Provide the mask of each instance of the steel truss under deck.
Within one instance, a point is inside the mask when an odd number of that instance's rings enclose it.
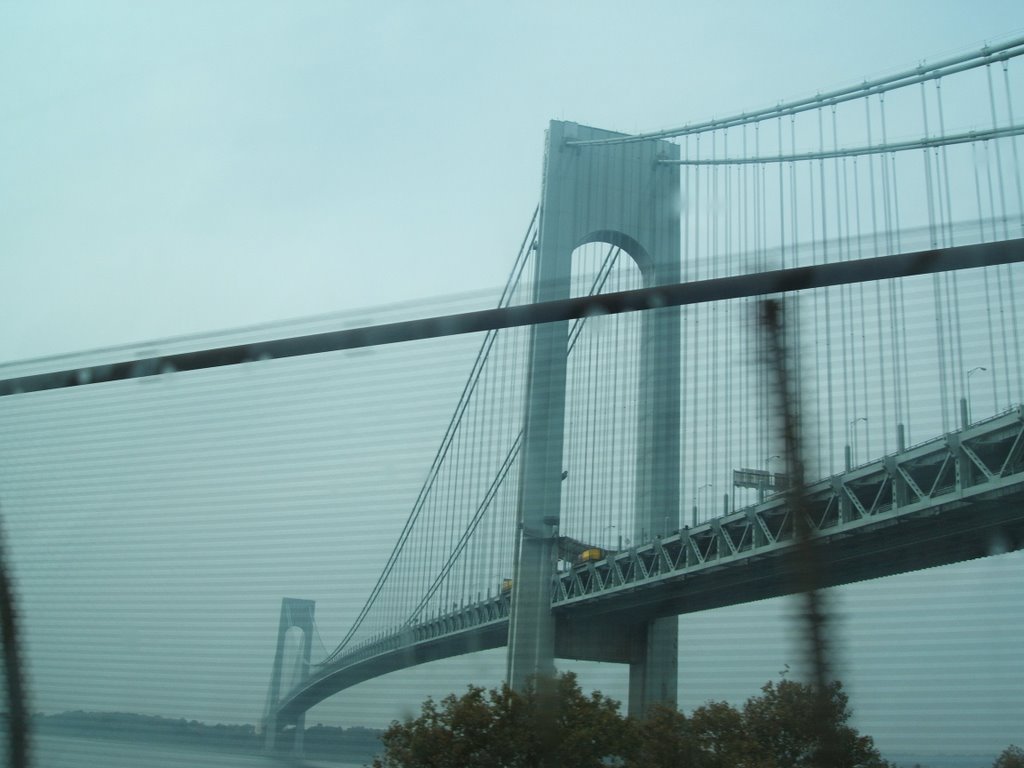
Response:
[[[998,416],[814,483],[805,490],[806,521],[823,553],[824,586],[905,571],[949,561],[940,554],[924,559],[911,556],[906,562],[885,564],[878,556],[877,572],[848,578],[837,572],[830,553],[843,557],[843,564],[867,555],[841,541],[871,536],[876,557],[888,550],[904,559],[915,547],[894,529],[912,526],[920,537],[918,549],[934,548],[938,539],[946,540],[946,550],[977,549],[978,542],[988,540],[992,546],[973,553],[974,557],[1024,545],[1020,538],[1024,522],[1024,408],[1018,406]],[[676,587],[675,613],[688,612],[682,583],[728,567],[790,555],[795,538],[793,511],[787,494],[779,494],[763,502],[595,562],[585,563],[557,576],[553,604],[557,610],[657,585]],[[691,611],[709,607],[697,598]],[[621,599],[619,607],[610,610],[629,610]],[[785,570],[800,570],[796,563]]]

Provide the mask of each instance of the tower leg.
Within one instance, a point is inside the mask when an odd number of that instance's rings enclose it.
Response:
[[[516,690],[522,691],[531,677],[554,674],[554,618],[551,612],[551,584],[555,567],[557,526],[560,505],[565,394],[567,323],[561,322],[534,326],[531,330],[531,364],[528,385],[524,447],[521,455],[520,506],[517,554],[512,590],[512,600],[509,629],[507,681]]]
[[[276,717],[272,714],[268,714],[264,721],[264,750],[271,753],[275,748],[278,728]]]
[[[293,755],[298,757],[302,756],[304,747],[305,719],[305,713],[301,713],[296,720],[293,744]]]
[[[630,664],[628,712],[631,716],[643,717],[655,704],[664,704],[673,707],[677,706],[678,654],[678,620],[675,616],[650,621],[640,652],[640,658]]]
[[[275,748],[280,723],[277,717],[277,707],[280,699],[286,634],[291,627],[298,627],[303,632],[301,672],[304,676],[308,674],[312,642],[315,601],[290,598],[282,599],[276,648],[268,696],[268,708],[264,717],[264,747],[268,752]],[[301,752],[304,729],[304,714],[300,714],[297,721],[296,742],[297,753]]]

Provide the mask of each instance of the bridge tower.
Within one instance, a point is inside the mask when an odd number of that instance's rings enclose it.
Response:
[[[300,678],[306,678],[309,673],[312,643],[315,601],[287,597],[282,599],[278,636],[268,699],[269,707],[264,724],[265,732],[265,748],[268,752],[274,749],[279,725],[274,714],[275,706],[280,698],[286,637],[288,630],[295,626],[303,632],[300,665]],[[293,752],[301,755],[305,725],[305,713],[300,713],[296,719]]]
[[[532,326],[521,473],[520,526],[509,631],[507,680],[520,690],[531,676],[552,674],[554,656],[630,663],[629,710],[638,715],[654,702],[676,703],[677,694],[678,622],[674,616],[635,627],[576,627],[557,623],[551,611],[551,590],[556,566],[566,399],[568,321]],[[595,241],[621,247],[638,265],[645,287],[681,281],[679,166],[657,163],[680,158],[678,145],[656,140],[606,145],[575,145],[571,142],[617,137],[623,134],[553,120],[547,133],[535,278],[535,302],[569,298],[572,255],[577,247]],[[646,311],[642,320],[634,541],[679,527],[680,332],[678,307]]]

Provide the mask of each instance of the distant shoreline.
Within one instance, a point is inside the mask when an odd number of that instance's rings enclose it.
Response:
[[[254,725],[211,725],[197,721],[130,713],[73,711],[49,715],[36,714],[32,719],[33,728],[40,732],[122,742],[158,741],[162,743],[244,754],[259,754],[263,752],[262,736],[257,734]],[[383,730],[359,727],[345,728],[318,725],[306,728],[303,753],[305,757],[352,763],[369,763],[380,753]],[[289,739],[282,739],[282,752],[287,752]]]

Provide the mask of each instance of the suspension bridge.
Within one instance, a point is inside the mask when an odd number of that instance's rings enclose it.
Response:
[[[284,359],[465,334],[483,334],[479,351],[393,549],[356,618],[335,648],[314,660],[315,606],[311,600],[284,598],[264,722],[269,747],[290,726],[299,745],[307,709],[358,682],[433,660],[507,645],[507,680],[516,687],[553,670],[556,657],[629,664],[629,709],[634,712],[677,698],[678,615],[795,592],[800,584],[795,530],[808,526],[823,564],[818,586],[834,586],[1008,551],[1024,544],[1024,367],[1022,363],[1024,224],[1020,139],[1024,38],[866,82],[756,111],[647,134],[628,135],[555,120],[546,134],[541,201],[529,222],[496,309],[152,355],[11,377],[0,382],[0,396]],[[793,456],[784,449],[773,365],[786,365],[801,420],[805,484],[799,509],[793,502]],[[786,360],[772,360],[755,312],[763,296],[783,296],[787,320],[781,332]],[[286,636],[296,627],[303,638],[292,661],[286,660]]]

